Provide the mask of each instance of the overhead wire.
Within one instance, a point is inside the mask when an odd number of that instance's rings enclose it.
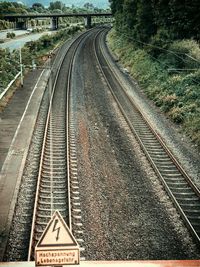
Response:
[[[188,57],[196,62],[200,64],[200,61],[199,61],[191,56],[185,53],[180,52],[178,54],[171,50],[163,48],[163,47],[158,46],[148,43],[142,41],[132,37],[123,32],[119,31],[116,32],[118,32],[128,40],[134,41],[138,43],[142,44],[146,46],[148,46],[159,49],[159,50],[167,52],[174,55],[175,56],[180,59],[184,62],[186,62],[186,60],[182,57],[179,55],[184,55]],[[155,57],[150,54],[147,54],[155,60],[160,64],[163,66],[164,65],[163,62],[162,62]],[[196,81],[195,79],[191,78],[193,82],[199,85],[200,85],[200,82]],[[177,70],[175,69],[173,70],[179,73],[181,72],[181,70]],[[165,67],[166,65],[168,68],[169,70],[170,66],[165,63]]]

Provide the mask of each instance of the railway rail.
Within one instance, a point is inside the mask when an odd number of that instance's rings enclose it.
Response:
[[[106,56],[107,48],[103,46],[106,36],[106,29],[97,34],[94,47],[99,67],[108,86],[130,128],[136,137],[151,164],[158,176],[159,176],[164,187],[168,193],[179,212],[196,241],[200,244],[200,191],[192,181],[188,174],[184,170],[176,159],[148,120],[145,115],[130,96],[128,95],[121,82],[111,65]]]
[[[29,248],[28,260],[34,259],[34,248],[45,228],[55,210],[59,210],[72,231],[72,216],[76,219],[81,218],[80,213],[82,211],[73,209],[73,213],[79,213],[71,215],[72,209],[71,198],[71,194],[77,194],[78,182],[76,181],[70,181],[70,153],[73,153],[73,149],[70,149],[69,132],[69,115],[70,113],[69,100],[71,77],[74,59],[77,50],[80,44],[90,32],[90,30],[77,38],[61,61],[50,96],[50,102],[46,125],[45,129],[43,145],[41,155],[40,165],[37,185],[34,209],[33,218]],[[66,77],[67,83],[66,82],[67,89],[60,85],[63,83],[63,77]]]
[[[80,246],[80,250],[84,251],[82,235],[83,235],[81,217],[82,219],[79,198],[79,184],[77,174],[76,148],[75,141],[73,120],[72,115],[70,110],[71,78],[75,55],[77,50],[86,37],[96,30],[90,30],[79,35],[70,43],[66,42],[58,51],[52,66],[50,59],[47,67],[51,69],[51,73],[47,87],[45,90],[42,104],[33,135],[33,145],[30,145],[30,154],[27,159],[27,166],[25,166],[23,181],[17,203],[10,234],[5,249],[4,260],[15,261],[30,260],[34,258],[34,248],[42,233],[55,210],[59,210],[71,230],[73,225],[73,231]],[[12,243],[14,237],[16,242]],[[27,253],[27,246],[29,249]]]
[[[45,228],[55,210],[59,210],[70,228],[75,234],[77,240],[81,247],[81,250],[84,250],[82,237],[83,233],[81,219],[81,212],[79,198],[79,183],[77,177],[76,142],[73,118],[74,114],[70,109],[71,88],[71,80],[74,62],[76,53],[79,47],[90,34],[95,34],[94,48],[98,64],[104,78],[110,90],[130,128],[138,140],[148,158],[186,223],[196,240],[200,243],[200,193],[198,188],[194,184],[164,143],[161,137],[157,134],[140,109],[130,96],[126,94],[124,87],[106,57],[107,49],[103,44],[105,41],[106,29],[96,29],[85,32],[69,45],[64,45],[58,52],[58,57],[52,72],[52,79],[49,80],[49,86],[46,90],[46,99],[48,99],[48,104],[45,108],[43,118],[38,131],[40,135],[39,140],[44,143],[38,145],[33,180],[32,185],[28,186],[27,197],[29,197],[26,207],[22,216],[25,227],[18,239],[25,239],[23,248],[19,243],[12,249],[14,255],[19,249],[19,254],[26,249],[26,245],[29,241],[28,261],[34,259],[34,248]],[[30,224],[32,223],[30,235]],[[21,202],[24,203],[24,196]],[[14,232],[11,239],[15,236]],[[20,260],[26,260],[21,257]]]

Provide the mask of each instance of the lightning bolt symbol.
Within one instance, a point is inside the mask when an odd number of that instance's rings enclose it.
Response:
[[[56,229],[57,222],[58,224],[58,219],[56,219],[54,223],[53,229],[52,232],[58,231],[57,232],[56,241],[58,241],[59,237],[60,227],[57,227]]]

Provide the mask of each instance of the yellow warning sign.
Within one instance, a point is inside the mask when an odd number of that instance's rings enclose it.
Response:
[[[35,256],[36,266],[47,266],[66,265],[79,264],[80,260],[80,252],[78,244],[67,225],[61,215],[58,211],[56,211],[47,226],[39,241],[35,248]]]

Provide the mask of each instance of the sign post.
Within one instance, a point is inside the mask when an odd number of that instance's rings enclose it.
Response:
[[[49,222],[46,228],[39,241],[35,248],[35,262],[36,266],[53,266],[72,265],[76,265],[80,264],[80,251],[79,246],[64,220],[59,212],[60,211],[56,211]]]

